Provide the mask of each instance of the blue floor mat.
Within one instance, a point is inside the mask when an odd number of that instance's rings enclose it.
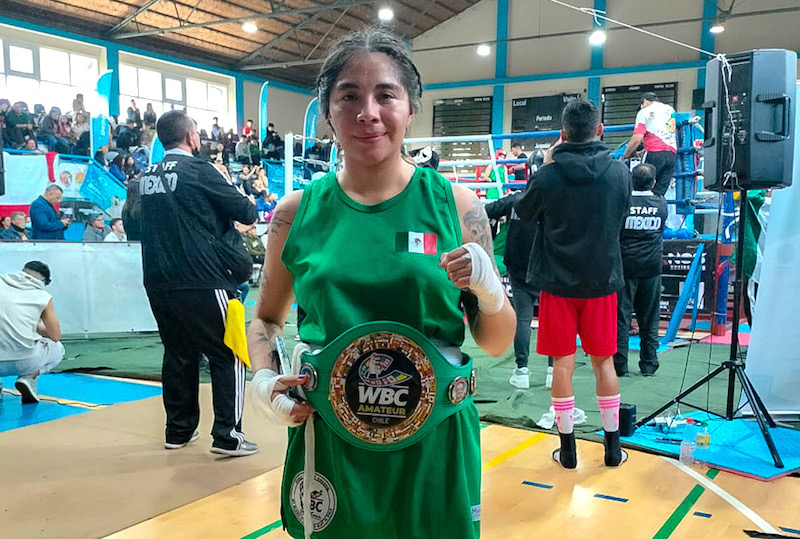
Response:
[[[20,397],[5,393],[0,400],[0,432],[7,431],[53,420],[90,411],[90,409],[47,402],[40,402],[36,404],[22,404]],[[2,383],[6,384],[5,378]]]
[[[160,395],[162,391],[160,386],[152,386],[116,380],[112,380],[68,373],[44,374],[39,378],[38,391],[40,395],[83,402],[92,404],[109,405],[117,403],[133,401]],[[6,387],[13,387],[14,377],[2,380]]]
[[[107,405],[138,400],[160,395],[161,387],[66,373],[43,374],[38,380],[38,391],[40,398],[56,398],[97,405]],[[89,411],[88,408],[55,403],[43,400],[36,404],[22,405],[20,397],[5,392],[0,403],[0,431],[9,430]],[[16,377],[9,376],[0,378],[4,387],[13,390]]]
[[[763,480],[771,480],[800,469],[800,431],[780,427],[769,429],[785,468],[776,468],[763,437],[755,420],[739,419],[729,421],[709,415],[704,412],[693,412],[685,415],[705,422],[712,439],[708,449],[696,449],[695,458],[711,466]],[[691,425],[679,425],[666,432],[656,426],[644,426],[638,429],[632,437],[621,437],[623,443],[677,456],[680,451],[680,444],[655,441],[659,438],[682,440],[686,433],[691,440],[698,427]]]
[[[696,322],[695,330],[710,331],[711,327],[711,322],[706,320],[701,320]],[[738,330],[742,333],[750,333],[751,329],[749,325],[745,323],[741,323]]]

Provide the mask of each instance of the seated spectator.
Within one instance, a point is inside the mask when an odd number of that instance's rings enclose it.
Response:
[[[255,171],[252,170],[249,164],[244,164],[242,168],[237,177],[238,184],[244,188],[246,193],[249,194],[248,190],[255,176]]]
[[[133,155],[128,155],[124,157],[124,164],[123,171],[125,175],[125,179],[124,182],[127,183],[136,176],[139,172],[135,161]]]
[[[11,142],[8,137],[5,120],[6,121],[5,112],[0,111],[0,147],[5,148],[9,148],[12,146]]]
[[[29,241],[29,237],[25,229],[26,223],[26,215],[22,212],[13,212],[10,217],[8,216],[3,217],[4,227],[0,232],[0,240],[7,241]],[[9,223],[9,227],[5,227],[5,222],[7,219]]]
[[[50,151],[54,151],[58,153],[69,153],[70,143],[68,139],[62,136],[60,126],[61,112],[58,107],[52,107],[49,113],[42,121],[39,131],[39,140],[45,144]]]
[[[73,112],[78,113],[82,113],[86,112],[84,101],[84,97],[82,93],[78,93],[72,103],[72,108]]]
[[[1,232],[11,227],[11,216],[7,215],[0,217],[0,232]]]
[[[255,224],[247,225],[237,224],[236,227],[242,235],[247,252],[251,255],[254,263],[263,264],[266,251],[265,246],[263,242],[257,233]]]
[[[249,140],[248,148],[250,159],[250,163],[254,165],[261,163],[261,152],[258,140],[256,136],[251,136]]]
[[[25,142],[24,150],[38,154],[45,154],[39,147],[35,138],[28,138]]]
[[[144,125],[146,130],[152,129],[156,126],[157,117],[152,105],[152,103],[147,103],[143,118]]]
[[[108,169],[110,174],[121,182],[126,183],[128,179],[124,169],[125,154],[119,152],[114,158]]]
[[[257,201],[257,209],[260,215],[265,216],[274,210],[277,204],[277,196],[273,193],[263,192],[261,197]]]
[[[80,113],[75,114],[74,123],[72,126],[72,130],[77,140],[82,136],[84,132],[88,132],[90,129],[90,125],[84,113]]]
[[[141,134],[136,125],[135,121],[129,118],[126,122],[125,126],[121,127],[119,134],[117,137],[117,148],[126,152],[128,152],[130,147],[135,147],[140,145],[141,139]]]
[[[44,105],[40,104],[34,104],[34,111],[32,115],[32,118],[34,126],[34,130],[38,130],[41,126],[42,121],[46,116]]]
[[[227,167],[229,164],[229,155],[225,152],[224,148],[224,144],[221,142],[217,142],[214,148],[211,149],[209,156],[213,162],[223,165]]]
[[[242,130],[242,139],[247,139],[253,135],[253,121],[252,119],[248,119],[245,125]]]
[[[21,271],[0,275],[0,312],[4,313],[0,321],[0,376],[18,376],[14,386],[20,393],[23,404],[35,403],[39,401],[37,386],[38,377],[54,368],[63,358],[65,351],[60,341],[61,337],[60,323],[55,313],[53,299],[44,289],[50,282],[50,268],[40,261],[28,261]],[[0,398],[3,390],[0,386]]]
[[[268,185],[268,179],[264,171],[263,167],[259,166],[256,169],[256,174],[254,179],[252,180],[249,193],[245,188],[246,193],[253,196],[257,199],[261,198],[269,194]]]
[[[64,230],[70,226],[70,218],[60,218],[55,206],[59,204],[63,196],[63,191],[61,187],[55,184],[51,184],[45,190],[44,194],[38,197],[30,206],[30,215],[32,232],[31,239],[36,240],[64,240]]]
[[[15,147],[19,147],[23,146],[27,138],[35,138],[33,127],[33,123],[28,114],[24,102],[18,101],[6,113],[6,133],[9,140]]]
[[[246,139],[242,139],[236,143],[235,150],[235,159],[239,162],[249,164],[251,163],[251,158],[250,154],[249,145]]]
[[[110,233],[106,235],[103,241],[106,242],[127,242],[127,236],[125,232],[123,221],[121,218],[113,218],[110,222]]]
[[[58,128],[59,135],[63,138],[68,141],[69,145],[69,152],[71,153],[72,149],[77,141],[77,137],[73,131],[70,118],[66,115],[62,115],[59,119]]]
[[[99,213],[95,213],[90,216],[90,220],[87,225],[84,232],[83,239],[84,242],[102,242],[111,231],[110,227],[106,226],[103,215]]]

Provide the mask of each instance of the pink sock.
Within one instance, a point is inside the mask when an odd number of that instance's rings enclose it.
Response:
[[[603,428],[607,432],[614,432],[619,430],[619,420],[620,394],[610,396],[597,396],[597,401],[599,406]]]
[[[574,404],[575,400],[574,395],[566,398],[560,398],[552,397],[552,401],[559,433],[566,434],[570,434],[573,432],[574,412]]]

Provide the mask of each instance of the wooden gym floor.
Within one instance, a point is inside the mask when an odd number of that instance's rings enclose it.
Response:
[[[6,538],[57,537],[61,538],[110,537],[117,539],[200,537],[244,539],[289,537],[279,527],[279,489],[286,436],[284,428],[266,423],[246,408],[245,433],[262,447],[258,455],[236,459],[217,458],[208,452],[211,402],[208,384],[201,386],[201,438],[181,451],[163,450],[163,413],[160,396],[95,408],[90,411],[32,425],[0,431],[0,493],[0,536]],[[507,539],[532,537],[585,538],[745,537],[743,530],[756,530],[800,538],[800,478],[789,476],[767,483],[699,466],[686,467],[673,460],[629,449],[629,461],[617,470],[602,466],[602,444],[578,440],[579,469],[566,471],[551,460],[551,451],[558,446],[558,436],[485,423],[481,432],[483,460],[482,537]],[[2,403],[6,417],[18,398],[7,383]]]

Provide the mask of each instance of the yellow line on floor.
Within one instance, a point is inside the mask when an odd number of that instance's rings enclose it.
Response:
[[[541,441],[547,437],[547,434],[539,433],[495,457],[482,466],[482,471],[486,471],[498,465],[529,447]]]
[[[106,407],[106,405],[89,403],[85,402],[39,395],[39,401],[52,402],[57,404],[74,406],[92,409],[102,409]],[[3,392],[19,397],[21,395],[18,391],[7,389],[2,389]]]

